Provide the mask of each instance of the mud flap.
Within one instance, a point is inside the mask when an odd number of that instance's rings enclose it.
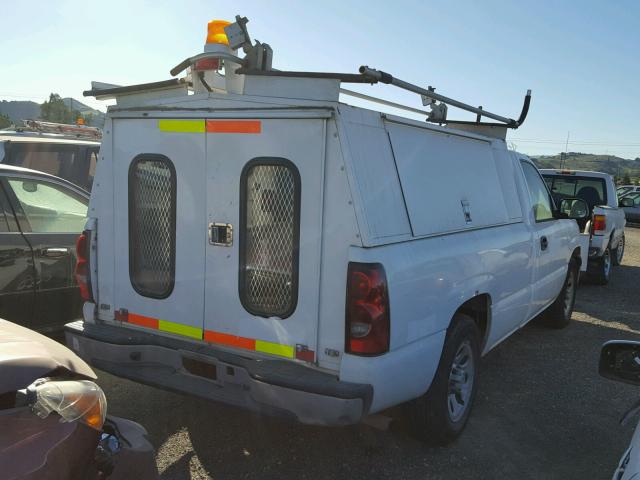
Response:
[[[580,247],[581,257],[581,266],[580,270],[583,272],[587,272],[589,250],[590,240],[590,233],[580,233],[579,235],[578,242]]]

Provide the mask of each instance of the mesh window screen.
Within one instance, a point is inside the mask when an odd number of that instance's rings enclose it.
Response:
[[[242,208],[241,212],[242,230],[240,260],[240,288],[242,303],[250,313],[266,317],[274,316],[285,318],[293,313],[297,302],[300,183],[298,171],[294,165],[283,159],[256,159],[245,168],[241,181]]]
[[[175,239],[176,183],[174,167],[168,158],[156,155],[146,155],[137,158],[132,162],[129,173],[129,244],[130,276],[133,287],[140,295],[156,298],[165,298],[173,291],[175,272]]]

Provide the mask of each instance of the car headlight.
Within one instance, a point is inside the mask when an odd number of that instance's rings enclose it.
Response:
[[[51,412],[59,413],[61,422],[70,422],[79,421],[97,430],[101,430],[105,420],[107,407],[106,397],[101,388],[92,381],[84,380],[51,380],[43,378],[37,380],[27,388],[28,402],[35,414],[42,418],[46,418]]]

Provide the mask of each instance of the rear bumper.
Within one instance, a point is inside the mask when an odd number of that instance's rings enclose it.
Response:
[[[609,243],[609,235],[593,235],[591,236],[589,252],[589,259],[600,257],[604,254],[604,250],[605,250]]]
[[[373,395],[372,385],[338,381],[337,376],[315,370],[294,362],[279,360],[257,360],[220,350],[205,344],[195,343],[112,326],[87,324],[79,321],[65,325],[65,333],[68,346],[94,367],[131,380],[244,408],[261,413],[292,418],[306,424],[323,425],[344,425],[356,423],[368,413]]]

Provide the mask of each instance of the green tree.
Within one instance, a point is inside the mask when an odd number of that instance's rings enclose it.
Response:
[[[45,101],[41,106],[41,117],[43,120],[57,123],[63,123],[72,124],[76,123],[77,119],[82,117],[81,113],[76,110],[72,110],[68,107],[65,104],[61,97],[57,94],[51,93],[48,101]]]
[[[68,123],[71,117],[71,113],[64,103],[61,97],[57,94],[51,93],[48,101],[45,101],[41,106],[41,118],[47,121],[59,123]]]
[[[12,124],[12,122],[10,118],[5,114],[0,113],[0,129],[7,128],[11,126]]]
[[[631,179],[628,173],[624,174],[623,183],[624,185],[628,185],[632,184]]]

